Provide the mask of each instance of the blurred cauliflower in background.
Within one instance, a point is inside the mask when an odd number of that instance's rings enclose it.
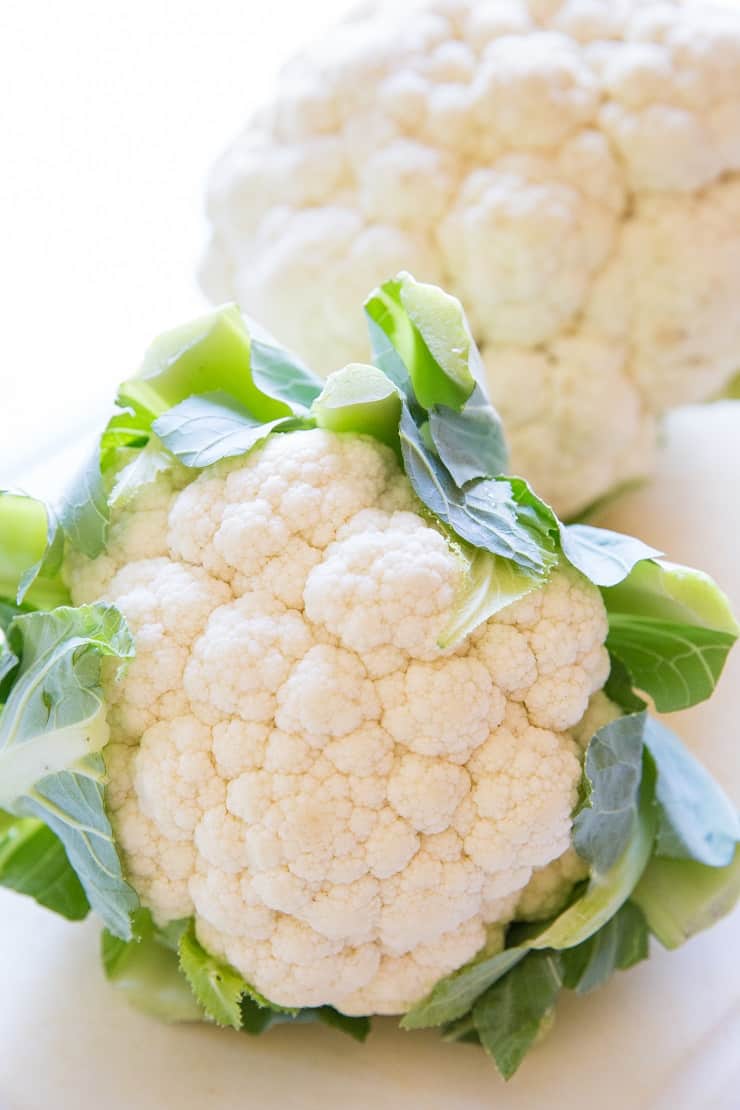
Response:
[[[721,393],[740,365],[740,8],[651,0],[435,0],[418,6],[382,5],[363,10],[286,68],[275,101],[254,119],[213,170],[207,203],[214,232],[201,275],[205,290],[216,300],[236,298],[325,375],[347,361],[366,357],[355,308],[368,288],[401,267],[447,287],[463,300],[485,361],[490,392],[508,427],[513,471],[525,474],[562,515],[573,515],[613,488],[650,471],[658,417],[670,407]]]

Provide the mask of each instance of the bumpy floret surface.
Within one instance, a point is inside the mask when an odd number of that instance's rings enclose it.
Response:
[[[123,678],[106,678],[113,738],[105,751],[110,779],[106,798],[127,874],[159,923],[193,915],[202,944],[227,960],[273,1002],[287,1006],[333,1005],[348,1013],[401,1012],[480,950],[521,905],[529,917],[553,904],[556,889],[578,877],[568,861],[543,879],[540,872],[568,851],[583,752],[573,731],[608,673],[605,615],[599,592],[565,565],[554,571],[547,584],[492,617],[459,645],[442,651],[437,642],[465,588],[465,562],[446,536],[424,515],[391,450],[368,438],[312,430],[274,436],[247,457],[215,465],[183,485],[182,471],[163,474],[115,513],[108,551],[97,560],[71,557],[66,570],[75,603],[103,597],[121,608],[135,636],[137,655]]]

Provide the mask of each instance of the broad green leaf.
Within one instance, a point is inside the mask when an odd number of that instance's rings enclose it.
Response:
[[[101,454],[105,457],[114,453],[120,448],[129,448],[133,449],[145,447],[150,438],[151,414],[141,406],[131,404],[116,412],[109,420],[100,438]]]
[[[187,466],[195,468],[205,467],[221,459],[245,454],[277,429],[288,429],[296,424],[296,418],[289,415],[264,423],[257,420],[239,403],[224,393],[216,393],[192,396],[167,411],[154,422],[153,429],[170,452]]]
[[[205,1013],[193,994],[185,977],[180,969],[177,955],[153,924],[149,911],[141,909],[134,914],[134,937],[126,942],[104,929],[101,938],[101,957],[107,979],[123,993],[130,1005],[142,1012],[165,1022],[191,1022],[205,1020]]]
[[[532,952],[492,986],[473,1006],[473,1018],[480,1041],[487,1054],[491,1056],[502,1076],[507,1080],[514,1074],[526,1054],[548,1022],[562,985],[562,973],[558,954],[549,952]]]
[[[609,628],[606,647],[626,665],[635,687],[649,695],[660,712],[670,712],[689,707],[709,698],[713,692],[723,669],[728,654],[736,639],[735,635],[699,626],[682,625],[649,617],[608,612]]]
[[[0,621],[0,707],[4,703],[7,685],[4,681],[10,673],[16,666],[18,662],[18,657],[12,650],[8,642],[6,633]]]
[[[321,1023],[336,1029],[362,1043],[370,1032],[370,1019],[366,1017],[350,1017],[328,1006],[291,1011],[258,1004],[248,995],[244,995],[241,1002],[241,1029],[251,1035],[260,1035],[276,1025]]]
[[[107,499],[111,508],[120,508],[126,505],[143,487],[154,483],[160,474],[171,472],[176,464],[171,453],[166,450],[156,437],[152,436],[143,448],[124,452],[131,455],[131,461],[123,465],[116,471],[110,494]]]
[[[321,1023],[344,1033],[360,1043],[365,1041],[371,1029],[370,1019],[366,1017],[358,1017],[346,1015],[329,1006],[319,1008],[315,1011],[317,1020]]]
[[[579,855],[600,873],[605,873],[625,850],[635,827],[642,774],[645,713],[618,718],[599,729],[589,743],[585,757],[584,776],[587,787],[586,803],[574,820],[573,844]]]
[[[561,955],[564,986],[580,993],[587,993],[603,985],[615,970],[623,970],[648,957],[649,937],[646,920],[638,907],[628,901],[617,912],[599,931],[586,941],[574,948],[562,950]]]
[[[0,804],[18,815],[39,818],[58,836],[91,904],[112,931],[124,937],[130,936],[129,915],[138,903],[135,894],[124,880],[104,802],[104,764],[100,753],[109,736],[100,681],[101,658],[106,655],[125,660],[133,655],[133,643],[121,614],[113,606],[95,605],[24,614],[11,624],[11,635],[20,645],[20,664],[0,720]]]
[[[440,1031],[442,1039],[447,1042],[453,1042],[480,1045],[480,1039],[476,1030],[472,1012],[469,1012],[460,1018],[443,1026]]]
[[[657,822],[654,800],[655,779],[651,764],[644,762],[639,805],[632,834],[622,854],[610,868],[603,872],[593,867],[585,892],[540,933],[528,940],[530,947],[538,949],[551,948],[558,949],[574,947],[595,934],[619,909],[630,896],[644,871],[652,852]]]
[[[610,700],[622,709],[625,714],[633,714],[641,712],[647,708],[646,702],[635,694],[632,684],[632,680],[626,667],[618,657],[610,653],[610,673],[604,688],[604,692]]]
[[[28,610],[15,602],[0,599],[0,631],[7,636],[10,626],[17,616]]]
[[[416,397],[427,411],[439,404],[459,410],[475,389],[475,377],[470,364],[479,358],[460,303],[435,286],[418,283],[408,273],[402,273],[374,291],[365,303],[365,310],[370,319],[385,333],[407,371]]]
[[[6,815],[0,826],[0,885],[33,898],[41,905],[71,920],[82,920],[89,911],[89,902],[59,838],[41,822],[32,818],[23,818]]]
[[[466,544],[461,554],[467,563],[464,592],[457,601],[452,618],[438,639],[438,645],[443,649],[457,644],[493,615],[542,585],[545,577],[524,573],[509,561],[477,548],[468,548]]]
[[[123,499],[138,484],[150,479],[159,459],[162,468],[160,445],[147,446],[151,438],[151,414],[139,404],[131,403],[124,411],[115,413],[107,423],[91,455],[66,490],[58,511],[60,528],[72,546],[92,559],[104,551],[107,541],[112,504]],[[132,451],[137,453],[132,460]]]
[[[566,558],[593,583],[601,587],[612,587],[626,579],[639,562],[657,557],[662,553],[633,537],[608,530],[581,524],[565,525],[560,524],[561,547]]]
[[[684,859],[652,858],[632,896],[632,901],[642,910],[651,931],[666,948],[672,949],[678,947],[695,934],[713,925],[735,907],[740,897],[740,845],[731,863],[719,868]]]
[[[428,995],[413,1006],[401,1019],[400,1026],[407,1030],[438,1026],[452,1022],[466,1014],[476,1000],[494,983],[526,956],[528,947],[515,947],[478,957],[473,961],[457,971],[439,981]]]
[[[63,539],[54,515],[41,501],[19,493],[0,491],[0,597],[13,602],[25,600],[28,605],[40,608],[50,608],[68,603],[68,592],[58,573],[62,555]]]
[[[146,352],[142,366],[137,375],[124,383],[119,389],[118,402],[148,413],[151,421],[176,405],[194,395],[224,392],[240,404],[257,420],[264,422],[293,414],[291,406],[283,400],[269,393],[269,373],[263,379],[264,388],[257,384],[251,372],[249,332],[236,305],[226,305],[209,314],[159,336]]]
[[[285,349],[260,325],[249,317],[244,317],[250,340],[250,368],[255,385],[265,394],[285,402],[295,411],[302,410],[308,411],[323,387],[323,382],[292,352]]]
[[[101,466],[101,450],[98,444],[90,457],[81,468],[66,491],[59,509],[59,521],[65,535],[74,548],[91,558],[95,558],[105,549],[110,521],[110,513]]]
[[[689,859],[714,867],[723,867],[732,861],[740,835],[740,820],[733,806],[716,781],[667,728],[655,719],[646,718],[644,741],[656,765],[656,803],[658,810],[658,825],[655,851],[657,855],[678,859]]]
[[[477,385],[461,412],[445,406],[439,406],[431,410],[429,417],[430,434],[437,453],[457,485],[462,486],[475,479],[495,477],[506,473],[508,466],[508,452],[500,419],[483,392],[481,385]]]
[[[397,388],[382,371],[373,366],[361,364],[351,364],[329,376],[320,395],[314,403],[311,412],[319,427],[338,433],[357,433],[370,435],[398,450],[398,433],[401,410],[401,398]]]
[[[243,994],[240,1003],[240,1027],[244,1032],[255,1036],[260,1035],[276,1024],[283,1024],[292,1021],[291,1015],[280,1011],[276,1011],[267,1006],[263,1006],[254,1001],[248,994]]]
[[[396,349],[383,329],[373,318],[366,303],[365,308],[372,355],[373,364],[378,368],[396,385],[408,404],[412,406],[419,405],[416,401],[408,372]]]
[[[399,430],[404,467],[417,496],[440,520],[449,525],[460,538],[475,546],[510,560],[525,571],[541,572],[557,562],[553,549],[549,549],[538,534],[533,535],[529,523],[523,524],[518,520],[518,506],[512,495],[511,483],[501,480],[483,480],[462,490],[457,487],[439,460],[428,449],[408,407],[404,405]]]
[[[242,995],[251,993],[243,977],[229,965],[208,953],[197,940],[192,921],[181,937],[179,948],[180,967],[190,985],[193,994],[207,1016],[218,1024],[239,1029],[242,1023],[241,1004]]]
[[[602,591],[609,618],[608,647],[625,665],[635,686],[652,697],[659,711],[672,711],[688,707],[710,696],[719,678],[729,651],[737,638],[738,627],[726,597],[708,575],[663,561],[644,561],[637,564],[624,582]]]
[[[11,635],[21,643],[21,664],[0,720],[0,805],[7,808],[42,779],[73,766],[84,757],[102,750],[109,736],[100,681],[100,658],[108,655],[126,659],[133,656],[133,642],[121,614],[113,606],[92,605],[75,608],[63,607],[49,612],[32,612],[17,617],[11,626]]]
[[[18,813],[33,816],[44,822],[63,843],[69,861],[79,878],[91,907],[114,934],[125,938],[130,935],[130,914],[138,905],[138,898],[123,876],[121,865],[104,802],[105,766],[101,755],[92,755],[78,762],[76,771],[63,771],[40,780],[32,791],[17,800],[14,807]]]

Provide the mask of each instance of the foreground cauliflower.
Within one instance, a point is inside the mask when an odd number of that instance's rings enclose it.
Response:
[[[402,1012],[501,933],[486,927],[510,920],[520,899],[526,916],[557,903],[558,873],[526,892],[531,876],[568,850],[583,753],[571,733],[608,674],[605,612],[599,592],[574,569],[556,569],[545,586],[504,609],[451,651],[436,646],[463,588],[464,563],[439,529],[427,519],[391,449],[367,437],[337,435],[317,429],[274,436],[248,456],[214,465],[189,483],[179,467],[162,473],[114,516],[107,555],[93,561],[73,556],[66,571],[75,604],[103,597],[120,607],[136,639],[136,657],[122,681],[108,681],[112,738],[106,750],[112,823],[130,881],[160,924],[194,914],[198,938],[277,1005],[300,1007],[331,1004],[347,1013]],[[583,874],[571,853],[561,873],[566,886]]]
[[[675,735],[647,712],[642,694],[667,713],[710,697],[739,630],[727,599],[707,575],[666,561],[635,537],[580,524],[564,525],[522,478],[509,477],[504,429],[476,379],[480,360],[459,300],[402,272],[370,293],[365,305],[376,363],[347,365],[324,382],[231,304],[156,338],[136,375],[124,382],[91,459],[56,511],[20,494],[0,493],[0,882],[74,921],[95,910],[105,924],[100,951],[106,976],[140,1010],[168,1021],[210,1021],[255,1035],[278,1023],[322,1022],[363,1041],[373,1013],[400,1013],[403,1029],[442,1028],[445,1040],[478,1040],[507,1079],[550,1024],[559,993],[589,991],[648,956],[650,933],[672,949],[731,910],[738,897],[740,826],[735,808]]]
[[[275,103],[254,120],[214,170],[208,198],[214,238],[203,271],[204,287],[216,299],[234,296],[325,374],[352,359],[367,357],[356,308],[368,287],[403,266],[425,280],[442,282],[464,302],[486,365],[489,390],[508,428],[513,470],[530,478],[540,494],[566,517],[650,468],[658,418],[670,406],[706,399],[721,390],[740,365],[740,317],[736,304],[740,265],[740,16],[735,9],[666,0],[431,0],[411,9],[398,3],[365,10],[287,68]]]

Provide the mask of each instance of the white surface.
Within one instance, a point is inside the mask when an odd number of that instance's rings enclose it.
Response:
[[[275,71],[300,45],[350,6],[350,0],[314,0],[308,5],[289,0],[128,0],[1,0],[0,11],[0,291],[2,295],[3,339],[0,366],[0,487],[19,482],[41,446],[50,451],[109,405],[116,384],[136,368],[146,345],[158,332],[206,308],[193,276],[205,235],[203,208],[204,180],[211,164],[269,89]]]
[[[2,1008],[0,1012],[0,1103],[4,1110],[235,1110],[272,1107],[287,1110],[489,1110],[737,1110],[737,1045],[740,1041],[740,1014],[731,1011],[737,988],[730,975],[740,940],[740,920],[728,920],[675,955],[657,952],[648,964],[616,977],[604,990],[583,998],[565,997],[553,1031],[506,1086],[482,1052],[471,1046],[443,1044],[435,1033],[401,1033],[390,1019],[379,1021],[364,1047],[335,1031],[318,1027],[278,1028],[260,1038],[197,1026],[165,1027],[132,1012],[106,985],[98,967],[95,925],[67,925],[6,892],[0,892],[0,968],[2,972]]]

